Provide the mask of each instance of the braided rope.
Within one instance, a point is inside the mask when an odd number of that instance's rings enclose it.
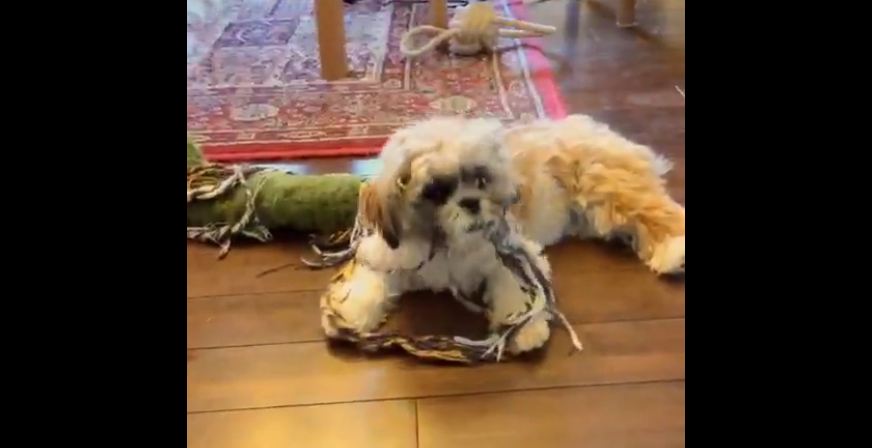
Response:
[[[537,316],[547,313],[556,318],[569,334],[573,348],[578,351],[584,350],[581,341],[563,313],[558,309],[551,282],[534,262],[533,257],[523,246],[511,230],[508,221],[504,219],[498,225],[488,229],[488,236],[502,264],[510,270],[528,295],[525,311],[509,317],[501,327],[482,340],[472,340],[460,336],[440,335],[412,336],[393,333],[359,333],[346,321],[338,310],[339,306],[347,297],[338,297],[326,291],[321,298],[322,317],[337,331],[335,338],[351,342],[363,351],[372,352],[393,348],[398,348],[418,358],[470,364],[483,361],[500,362],[504,357],[504,351],[509,340],[525,325]],[[348,282],[358,263],[354,256],[362,238],[373,233],[372,227],[359,213],[353,230],[342,235],[348,237],[347,249],[330,252],[322,250],[314,243],[312,247],[320,261],[303,260],[309,267],[320,268],[346,263],[332,279],[331,283]],[[452,293],[462,302],[469,301],[452,288]]]
[[[246,198],[244,214],[235,222],[229,223],[214,223],[204,226],[187,226],[187,238],[203,242],[215,243],[220,247],[218,258],[224,258],[230,250],[231,240],[233,236],[241,234],[262,242],[271,240],[272,236],[268,229],[262,225],[256,213],[256,198],[264,182],[263,178],[253,189],[246,184],[246,176],[265,170],[261,168],[238,165],[227,167],[214,164],[208,164],[187,169],[187,202],[208,201],[232,192],[236,186],[243,188]]]
[[[440,28],[430,25],[422,25],[412,28],[403,35],[400,44],[401,52],[408,57],[416,57],[437,47],[445,42],[450,40],[450,52],[462,55],[474,55],[483,49],[492,50],[496,45],[498,37],[522,38],[527,37],[537,37],[555,33],[556,27],[544,25],[498,16],[492,7],[484,3],[474,3],[464,7],[458,8],[447,29]],[[420,47],[416,48],[412,46],[412,39],[419,34],[436,34],[427,43]]]

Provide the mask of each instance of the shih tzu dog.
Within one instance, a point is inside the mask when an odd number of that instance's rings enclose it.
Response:
[[[335,337],[348,330],[364,335],[378,328],[401,293],[416,290],[449,291],[469,309],[485,313],[494,331],[529,309],[529,288],[499,258],[493,243],[494,228],[504,226],[543,276],[550,277],[550,267],[541,247],[567,237],[619,238],[628,242],[651,269],[659,273],[676,273],[684,270],[684,209],[667,195],[662,177],[670,165],[645,146],[634,144],[585,116],[572,116],[560,121],[546,121],[506,128],[495,119],[434,118],[397,131],[382,149],[383,170],[361,190],[360,215],[373,230],[357,243],[354,259],[333,279],[321,302],[329,301],[333,318],[321,319],[327,336]],[[551,312],[543,310],[513,333],[505,348],[515,354],[541,347],[549,337]]]

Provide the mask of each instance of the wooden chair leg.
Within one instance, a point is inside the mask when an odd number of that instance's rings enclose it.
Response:
[[[620,1],[617,13],[617,25],[620,27],[632,27],[636,25],[636,0],[620,0]]]
[[[345,46],[346,40],[343,15],[344,9],[342,0],[314,0],[315,8],[319,50],[322,77],[326,80],[335,80],[343,78],[348,75]]]
[[[431,20],[431,25],[441,28],[448,28],[448,11],[447,0],[430,0]]]

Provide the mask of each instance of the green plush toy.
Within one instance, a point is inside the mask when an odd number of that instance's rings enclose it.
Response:
[[[308,234],[327,235],[353,227],[357,210],[358,192],[363,181],[361,177],[347,174],[299,175],[278,170],[246,165],[221,165],[206,163],[197,146],[188,139],[187,158],[187,238],[215,243],[221,246],[220,257],[227,254],[232,236],[241,235],[267,242],[272,238],[270,230],[285,229]]]
[[[199,166],[204,164],[204,160],[201,152],[197,146],[188,137],[187,144],[187,166],[189,169],[193,167]]]

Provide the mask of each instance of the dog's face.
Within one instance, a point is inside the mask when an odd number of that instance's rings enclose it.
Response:
[[[485,231],[503,217],[506,209],[516,198],[516,186],[508,154],[500,142],[502,127],[498,121],[476,119],[440,118],[425,121],[398,131],[387,143],[382,154],[384,169],[364,194],[363,210],[369,220],[377,225],[389,246],[396,249],[404,238],[415,237],[430,238],[435,230],[444,233],[450,245],[461,243],[471,238],[481,238]]]

